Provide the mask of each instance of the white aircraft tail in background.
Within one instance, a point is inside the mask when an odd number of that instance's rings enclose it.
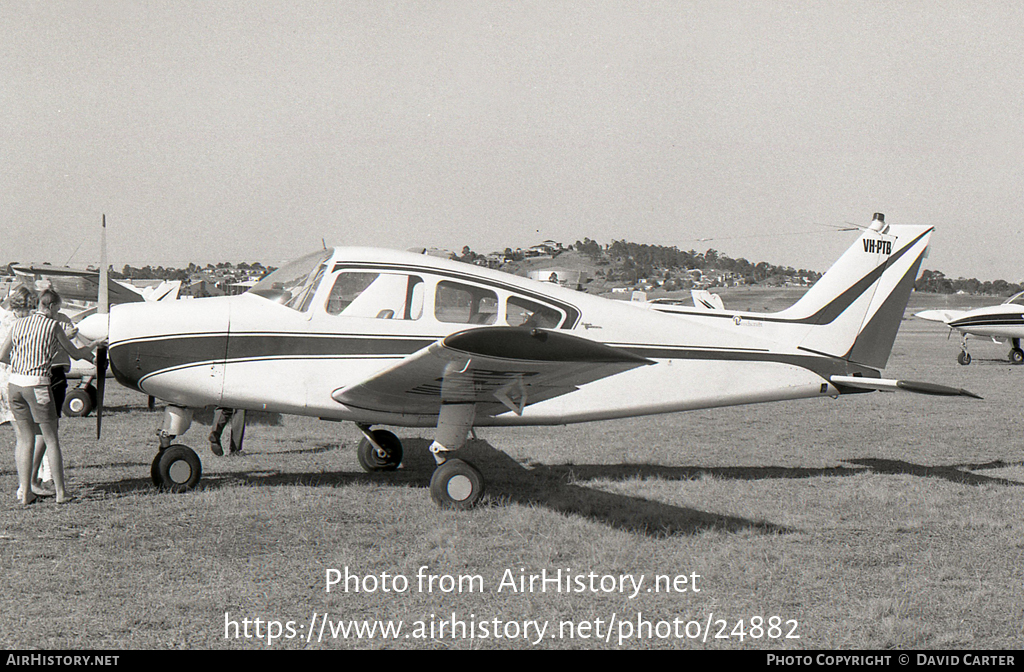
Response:
[[[691,290],[691,297],[695,308],[707,310],[724,310],[724,304],[720,295],[714,294],[707,290]]]

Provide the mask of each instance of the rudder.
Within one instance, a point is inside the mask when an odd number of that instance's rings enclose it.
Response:
[[[782,319],[811,326],[799,345],[800,349],[836,357],[867,366],[883,368],[887,361],[922,261],[926,254],[933,227],[904,225],[898,226],[885,225],[883,216],[876,213],[872,225],[858,240],[795,305],[777,315]]]

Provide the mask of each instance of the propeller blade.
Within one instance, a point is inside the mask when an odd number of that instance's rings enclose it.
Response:
[[[108,267],[105,213],[102,218],[100,261],[99,286],[98,298],[98,314],[109,314],[109,290]]]
[[[96,401],[97,439],[101,437],[101,430],[104,401],[105,382],[108,363],[108,348],[104,345],[97,349],[95,358],[97,375],[96,386],[97,397]]]
[[[105,213],[102,217],[101,240],[98,303],[97,314],[108,315],[108,334],[109,332],[109,287]],[[108,363],[108,348],[106,344],[96,350],[95,360],[97,373],[96,389],[97,393],[96,409],[97,431],[97,439],[100,439],[106,374]]]

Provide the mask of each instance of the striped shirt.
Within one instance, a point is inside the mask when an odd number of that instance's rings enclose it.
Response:
[[[45,383],[49,382],[48,378],[52,361],[60,347],[56,334],[59,324],[48,316],[35,312],[28,316],[17,320],[11,328],[12,346],[10,358],[12,382],[23,377],[37,379],[45,379]]]

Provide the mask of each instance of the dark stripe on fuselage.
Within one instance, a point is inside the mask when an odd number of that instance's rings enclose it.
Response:
[[[321,336],[261,333],[257,334],[232,334],[229,340],[226,334],[210,335],[178,335],[126,341],[112,345],[109,352],[110,363],[116,377],[122,384],[137,389],[140,382],[151,375],[169,370],[227,362],[277,359],[337,358],[407,356],[435,342],[435,338],[371,338],[329,334]]]
[[[140,384],[151,375],[192,367],[252,361],[318,359],[385,358],[404,358],[436,342],[433,337],[381,338],[339,334],[314,336],[298,334],[232,334],[229,340],[225,334],[187,334],[125,341],[113,344],[109,350],[111,367],[119,383],[140,390]],[[861,375],[878,378],[878,371],[835,358],[813,355],[790,354],[744,349],[722,349],[673,346],[617,344],[608,348],[620,349],[632,358],[679,360],[759,361],[791,365],[809,370],[827,379],[832,375]]]
[[[993,327],[1016,326],[1024,325],[1024,314],[1014,314],[994,315],[990,314],[967,317],[950,322],[949,326],[956,328],[971,327]]]

